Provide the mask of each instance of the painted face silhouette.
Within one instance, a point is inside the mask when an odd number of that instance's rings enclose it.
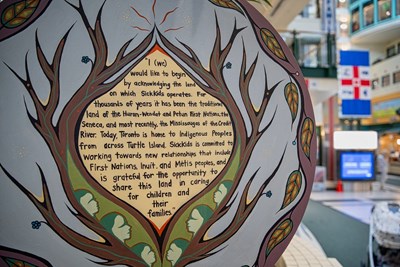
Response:
[[[178,247],[175,243],[172,243],[167,253],[167,258],[172,264],[174,266],[182,254],[182,249]]]
[[[117,215],[114,219],[114,223],[112,229],[111,229],[114,235],[123,242],[128,239],[130,238],[130,231],[131,227],[127,224],[126,225],[125,220],[121,215]]]
[[[90,215],[93,216],[99,211],[98,204],[98,203],[94,198],[92,194],[88,192],[80,198],[80,202],[81,204]]]
[[[191,218],[187,221],[188,230],[194,234],[196,234],[202,225],[204,221],[204,219],[200,213],[198,209],[194,209],[191,214]]]
[[[227,187],[223,184],[221,184],[218,188],[218,189],[214,194],[214,202],[219,206],[222,201],[226,195],[227,195],[228,191]]]
[[[148,266],[150,266],[156,261],[155,254],[151,249],[149,246],[145,246],[142,251],[141,254],[142,259],[145,261]]]

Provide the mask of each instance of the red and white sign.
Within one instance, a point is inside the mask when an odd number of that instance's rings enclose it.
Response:
[[[340,83],[339,90],[339,97],[342,99],[354,99],[371,100],[371,85],[370,78],[369,67],[365,66],[339,66],[339,79]]]

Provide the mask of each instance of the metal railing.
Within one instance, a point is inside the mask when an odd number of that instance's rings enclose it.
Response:
[[[335,35],[333,34],[319,32],[293,31],[281,31],[281,34],[287,44],[293,51],[294,55],[298,61],[300,66],[305,67],[327,67],[336,66],[336,46]]]

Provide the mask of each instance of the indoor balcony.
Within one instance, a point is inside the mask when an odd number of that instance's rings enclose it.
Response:
[[[352,43],[361,45],[363,44],[376,45],[388,43],[399,38],[400,26],[400,0],[370,0],[368,1],[362,0],[351,1],[350,9],[351,19],[351,25],[350,30]]]
[[[294,55],[298,61],[299,64],[305,77],[314,78],[337,78],[336,57],[336,46],[335,35],[321,32],[295,31],[287,31],[283,32],[281,31],[280,33],[288,45],[292,50]]]

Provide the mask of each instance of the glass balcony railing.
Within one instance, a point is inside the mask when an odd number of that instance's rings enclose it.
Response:
[[[307,32],[303,31],[299,32],[295,31],[280,32],[288,46],[292,49],[293,53],[302,69],[305,76],[312,77],[329,77],[331,78],[336,77],[336,45],[335,36],[336,35],[318,32]]]

